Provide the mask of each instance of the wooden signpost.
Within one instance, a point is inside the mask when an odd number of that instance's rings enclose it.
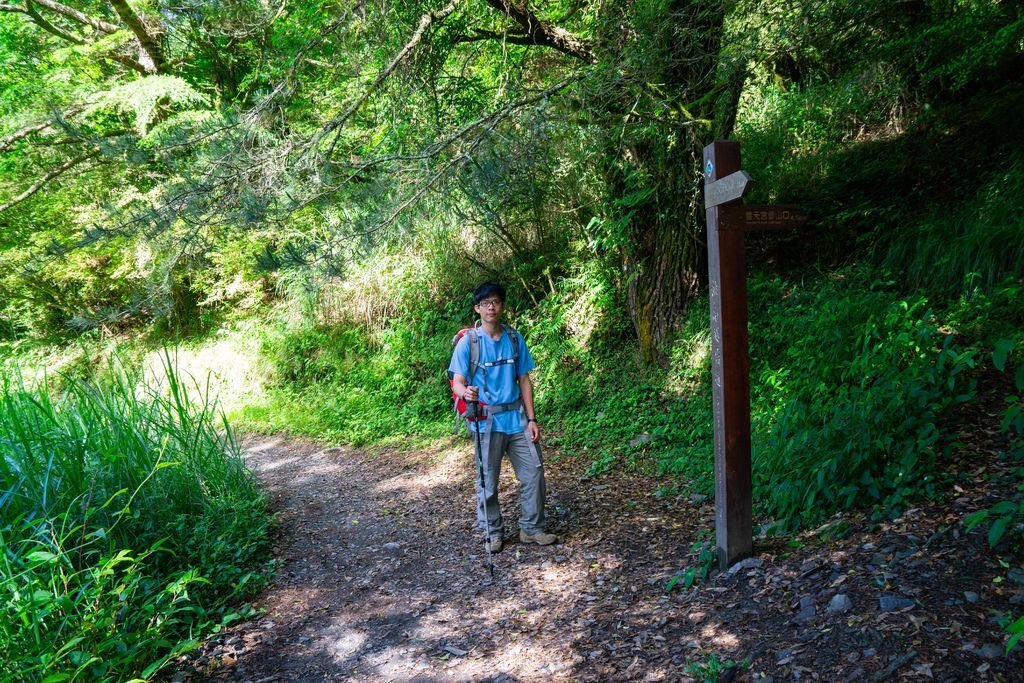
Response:
[[[715,518],[717,557],[722,569],[752,554],[752,507],[748,327],[744,231],[755,229],[782,229],[799,227],[807,219],[796,207],[743,205],[738,203],[751,186],[752,179],[740,166],[740,143],[729,141],[717,141],[704,148],[705,193],[709,266],[709,286],[711,318],[716,510]]]

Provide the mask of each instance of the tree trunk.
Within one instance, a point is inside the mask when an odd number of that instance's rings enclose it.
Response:
[[[649,145],[636,145],[626,150],[625,159],[611,189],[615,196],[622,197],[636,193],[640,188],[632,187],[634,178],[643,177],[647,188],[653,192],[643,203],[632,208],[626,233],[627,239],[622,251],[623,269],[627,276],[627,305],[637,336],[641,355],[646,362],[666,364],[672,339],[691,301],[698,292],[701,279],[698,274],[706,271],[706,255],[703,242],[699,237],[701,228],[695,202],[700,172],[695,170],[691,151],[683,148],[666,157],[666,149],[652,150]]]
[[[742,71],[721,66],[719,57],[724,17],[723,5],[685,0],[669,0],[670,19],[661,18],[654,31],[638,31],[651,44],[660,42],[660,49],[651,50],[652,56],[660,56],[663,62],[645,73],[647,83],[631,83],[619,103],[637,110],[637,89],[652,83],[662,84],[658,101],[648,100],[646,107],[668,111],[672,119],[641,120],[632,125],[632,134],[618,136],[613,145],[608,189],[620,209],[619,219],[628,221],[622,248],[622,262],[627,279],[627,302],[644,361],[667,364],[671,345],[690,303],[707,280],[707,259],[701,194],[702,150],[707,143],[731,133],[743,80]]]

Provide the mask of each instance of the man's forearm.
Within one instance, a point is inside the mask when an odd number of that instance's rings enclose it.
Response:
[[[466,378],[459,374],[455,374],[452,381],[452,386],[454,394],[459,397],[465,399],[465,395],[468,387]]]
[[[537,417],[534,409],[532,381],[528,375],[522,375],[519,383],[520,387],[521,397],[526,415],[529,420],[533,420]]]

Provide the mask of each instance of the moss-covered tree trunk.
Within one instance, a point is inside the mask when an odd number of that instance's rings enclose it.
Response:
[[[639,178],[651,193],[642,203],[629,209],[625,242],[621,254],[626,281],[627,305],[635,328],[642,357],[649,362],[665,362],[668,352],[668,347],[688,304],[699,290],[699,277],[705,260],[701,242],[696,237],[699,230],[698,218],[693,209],[697,179],[691,168],[692,160],[687,152],[678,160],[662,158],[664,150],[653,150],[647,145],[638,145],[627,148],[624,160],[613,175],[611,190],[615,197],[635,196],[645,188],[636,187]]]
[[[641,76],[627,83],[619,101],[637,112],[633,126],[616,129],[610,146],[608,187],[620,221],[626,221],[621,258],[627,280],[627,300],[643,359],[650,362],[666,363],[672,340],[691,302],[706,279],[706,255],[700,187],[702,150],[707,143],[731,133],[743,78],[742,71],[724,64],[720,54],[725,12],[722,4],[687,0],[668,0],[665,13],[639,21],[633,26],[639,42],[624,47],[638,54],[629,59]]]

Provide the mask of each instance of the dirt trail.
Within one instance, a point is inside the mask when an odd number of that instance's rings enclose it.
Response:
[[[516,486],[508,467],[503,474],[501,498],[510,542],[495,558],[495,580],[490,582],[474,516],[471,445],[457,439],[420,452],[373,455],[349,448],[321,448],[298,441],[272,439],[249,442],[246,456],[282,518],[275,553],[282,563],[274,583],[254,602],[262,616],[226,630],[178,668],[173,679],[221,681],[649,681],[712,680],[728,661],[747,665],[723,671],[720,680],[1022,680],[1020,650],[1007,657],[1001,653],[1003,633],[991,615],[1021,606],[1010,601],[1023,593],[1005,574],[994,558],[980,556],[978,540],[950,532],[944,522],[959,512],[917,509],[886,526],[855,530],[845,541],[794,548],[780,541],[760,543],[757,556],[740,571],[718,575],[690,590],[665,592],[666,582],[692,562],[691,545],[713,527],[710,500],[655,497],[656,482],[634,474],[587,479],[580,458],[548,458],[550,527],[564,542],[547,548],[518,544]],[[828,609],[840,593],[851,605],[844,611]]]

